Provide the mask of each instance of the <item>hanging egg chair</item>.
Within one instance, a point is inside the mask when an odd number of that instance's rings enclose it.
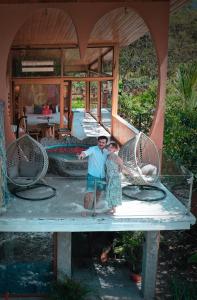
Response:
[[[55,190],[54,188],[40,182],[45,176],[47,172],[48,166],[48,156],[46,151],[42,145],[27,134],[26,134],[21,137],[17,139],[12,143],[9,146],[7,150],[7,174],[9,182],[13,183],[14,189],[11,191],[18,197],[29,200],[42,200],[52,198],[55,194]],[[47,196],[41,197],[37,196],[35,199],[31,197],[21,195],[28,189],[41,188],[46,187],[50,189]]]
[[[164,191],[155,185],[158,181],[160,173],[160,159],[159,155],[158,150],[154,142],[147,136],[144,133],[140,132],[122,146],[119,152],[119,155],[123,161],[123,165],[128,172],[127,175],[131,184],[127,185],[123,188],[123,194],[126,194],[126,196],[139,200],[145,200],[144,196],[146,193],[146,200],[159,200],[163,199],[166,195],[165,191]],[[148,194],[147,191],[159,191],[159,195],[156,199],[153,192]]]

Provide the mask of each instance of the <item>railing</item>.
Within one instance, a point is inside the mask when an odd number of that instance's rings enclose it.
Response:
[[[185,167],[181,167],[184,173],[183,174],[175,175],[161,175],[160,178],[161,183],[182,203],[186,208],[188,213],[191,211],[192,195],[193,183],[194,177],[192,173],[184,168]]]

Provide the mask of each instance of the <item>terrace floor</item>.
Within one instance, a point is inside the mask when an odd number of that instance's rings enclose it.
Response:
[[[71,135],[79,139],[80,140],[82,140],[88,137],[95,137],[103,135],[109,137],[111,137],[110,136],[109,132],[104,129],[89,113],[85,113],[84,109],[76,109],[74,110],[73,111],[73,119],[72,126]],[[105,124],[109,126],[110,123],[111,125],[111,113],[106,110],[105,114],[105,118],[104,120]]]
[[[140,231],[164,230],[189,229],[191,224],[195,224],[195,218],[177,198],[171,193],[160,183],[157,184],[166,191],[167,195],[165,199],[158,201],[145,201],[133,200],[123,196],[123,200],[122,205],[118,207],[115,215],[106,215],[107,205],[105,202],[105,195],[103,194],[100,200],[97,204],[95,217],[93,209],[87,210],[87,216],[85,217],[80,214],[84,211],[83,204],[83,199],[86,188],[86,180],[78,178],[53,177],[47,176],[45,179],[47,183],[57,189],[56,196],[48,200],[34,201],[23,200],[16,197],[12,197],[7,211],[0,216],[0,230],[3,232],[79,232],[100,231],[129,231],[142,230]],[[38,198],[40,195],[47,194],[49,190],[45,189],[37,191],[37,197],[35,190],[33,195]],[[32,194],[32,190],[26,193]]]

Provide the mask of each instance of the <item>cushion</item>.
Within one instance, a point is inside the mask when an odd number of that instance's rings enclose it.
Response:
[[[25,106],[25,113],[28,114],[33,114],[34,112],[34,106],[32,105],[30,106]]]
[[[38,105],[34,105],[34,113],[37,114],[42,114],[42,106]]]
[[[157,170],[156,166],[155,166],[151,164],[148,164],[144,166],[141,168],[141,171],[142,175],[151,175],[149,176],[153,175],[157,175]]]

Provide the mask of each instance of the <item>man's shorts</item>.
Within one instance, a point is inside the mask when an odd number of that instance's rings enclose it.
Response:
[[[104,191],[106,186],[105,179],[106,178],[101,178],[93,176],[89,174],[87,176],[87,190],[85,191],[90,192],[94,192],[95,190],[95,186],[97,191]]]

